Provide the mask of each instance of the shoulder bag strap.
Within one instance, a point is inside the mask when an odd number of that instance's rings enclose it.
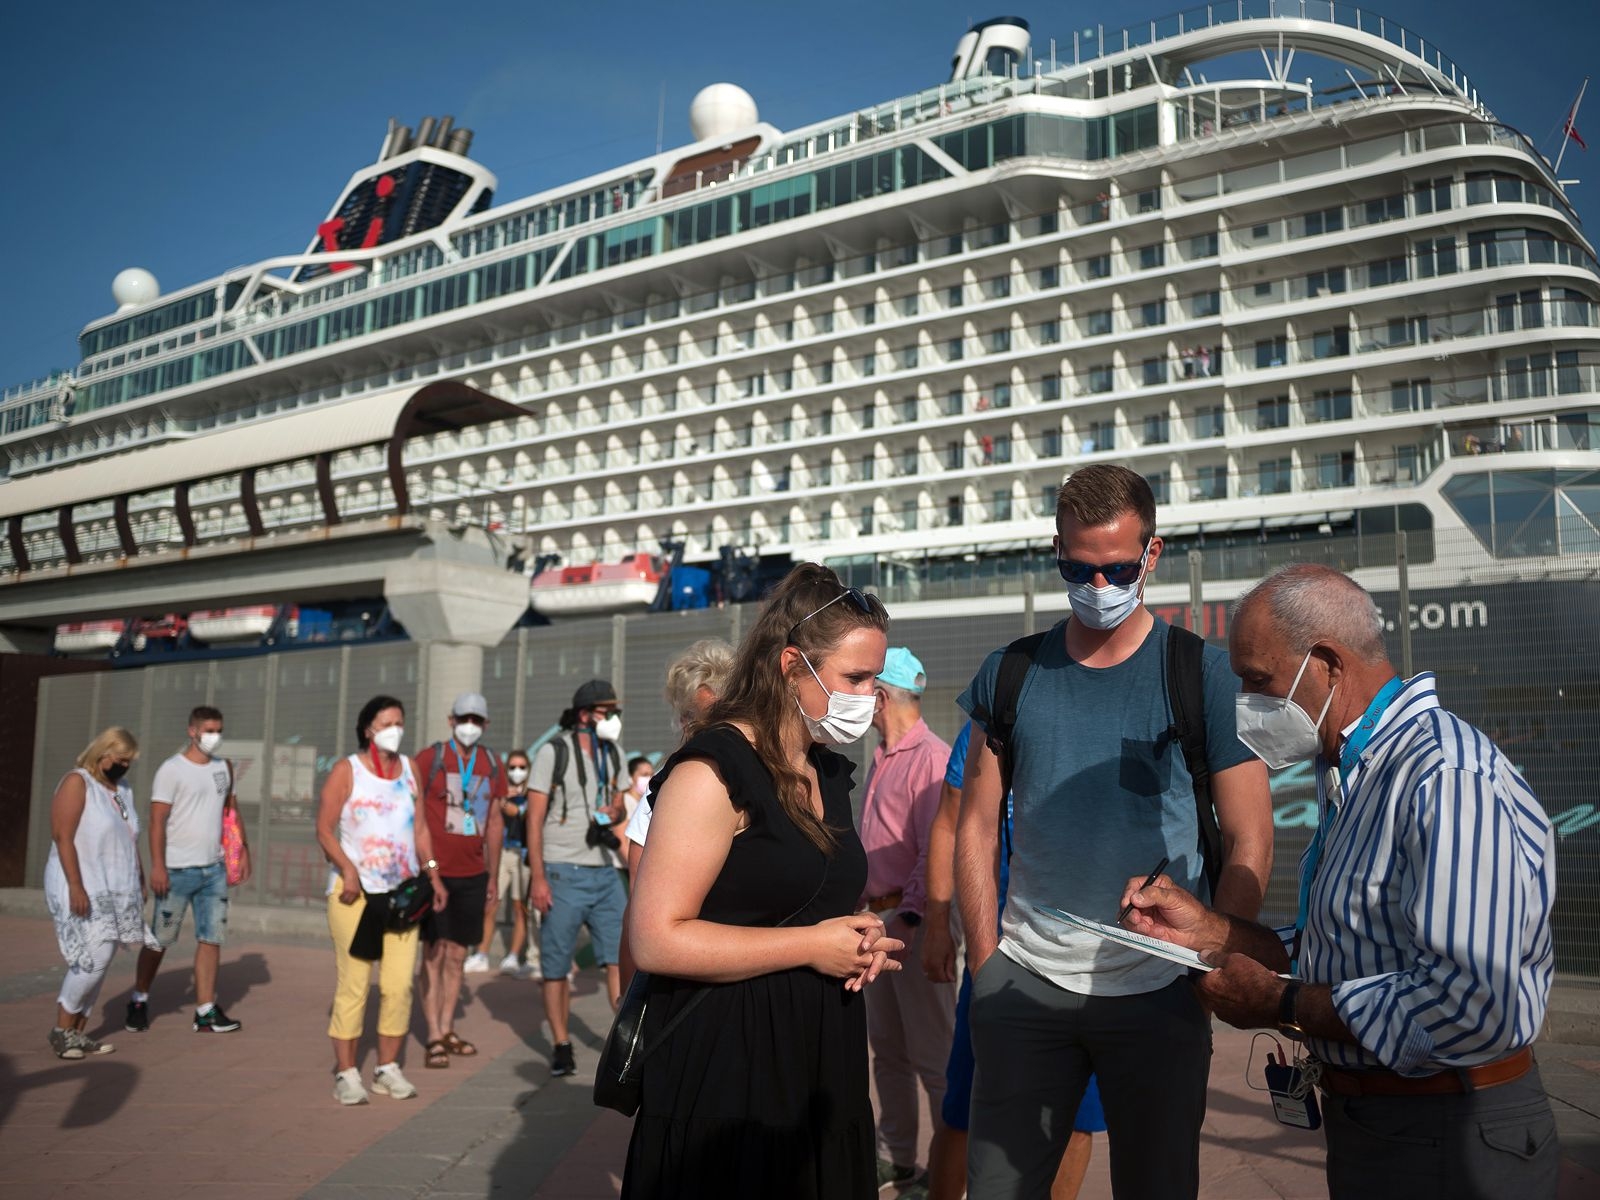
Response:
[[[1201,637],[1178,625],[1170,625],[1167,652],[1167,686],[1174,722],[1169,735],[1181,745],[1187,769],[1191,776],[1196,808],[1198,837],[1204,872],[1214,900],[1220,876],[1222,857],[1222,840],[1211,794],[1204,702],[1203,662],[1205,643]]]

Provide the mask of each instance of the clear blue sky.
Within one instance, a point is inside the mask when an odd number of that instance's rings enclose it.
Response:
[[[0,43],[0,219],[7,298],[0,306],[0,387],[76,363],[75,337],[85,323],[111,312],[110,280],[123,266],[146,266],[168,291],[272,255],[302,250],[351,173],[374,159],[389,116],[412,126],[421,115],[449,113],[478,132],[472,155],[498,174],[503,202],[646,155],[654,150],[659,97],[666,86],[666,144],[687,142],[687,101],[705,83],[727,79],[752,91],[764,117],[782,128],[795,127],[931,86],[946,78],[951,49],[970,21],[1010,11],[1030,19],[1040,54],[1052,37],[1069,42],[1074,24],[1118,26],[1185,8],[1172,0],[1070,5],[1023,0],[815,0],[805,5],[693,0],[687,4],[480,0],[475,3],[198,3],[182,0],[135,5],[89,2],[13,4]],[[1556,131],[1585,73],[1600,73],[1600,6],[1593,0],[1548,0],[1514,5],[1498,0],[1387,0],[1375,9],[1421,33],[1466,69],[1495,113],[1553,152]],[[1600,95],[1595,88],[1577,122],[1593,149],[1570,149],[1562,174],[1586,180],[1574,193],[1592,241],[1600,236]]]

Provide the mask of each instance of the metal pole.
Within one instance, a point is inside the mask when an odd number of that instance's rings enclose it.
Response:
[[[279,655],[270,653],[263,659],[265,672],[264,687],[264,714],[261,735],[262,752],[259,767],[259,804],[255,827],[251,835],[251,845],[257,848],[258,858],[253,854],[251,885],[256,903],[272,900],[267,894],[268,873],[267,868],[271,854],[271,829],[270,813],[273,792]]]
[[[1407,541],[1407,534],[1403,531],[1396,533],[1396,561],[1398,585],[1398,599],[1399,611],[1397,617],[1400,638],[1401,676],[1409,680],[1413,672]]]
[[[512,746],[524,747],[527,668],[529,630],[526,626],[517,630],[512,723]]]
[[[1036,589],[1034,576],[1031,569],[1024,572],[1023,581],[1023,636],[1032,635],[1036,630],[1035,593]]]
[[[1190,618],[1189,623],[1191,631],[1203,636],[1203,578],[1202,555],[1200,551],[1191,549],[1187,554],[1189,573],[1190,603]]]
[[[612,619],[611,678],[614,687],[618,689],[619,695],[626,690],[626,649],[627,617],[621,614],[615,614]]]

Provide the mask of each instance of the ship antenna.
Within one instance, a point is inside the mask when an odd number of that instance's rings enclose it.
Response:
[[[1567,145],[1570,140],[1576,140],[1581,148],[1588,148],[1575,126],[1576,118],[1587,88],[1590,77],[1586,77],[1563,125],[1562,143],[1552,172],[1558,176]]]
[[[667,85],[664,80],[661,86],[658,110],[658,117],[655,148],[657,155],[662,152],[664,136],[665,106]]]

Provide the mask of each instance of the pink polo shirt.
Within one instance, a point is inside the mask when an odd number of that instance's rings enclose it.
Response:
[[[936,815],[950,749],[920,718],[891,749],[881,744],[875,749],[867,778],[859,834],[868,857],[868,879],[863,899],[887,895],[897,890],[903,892],[902,908],[922,915],[925,905],[925,878],[929,831]]]

